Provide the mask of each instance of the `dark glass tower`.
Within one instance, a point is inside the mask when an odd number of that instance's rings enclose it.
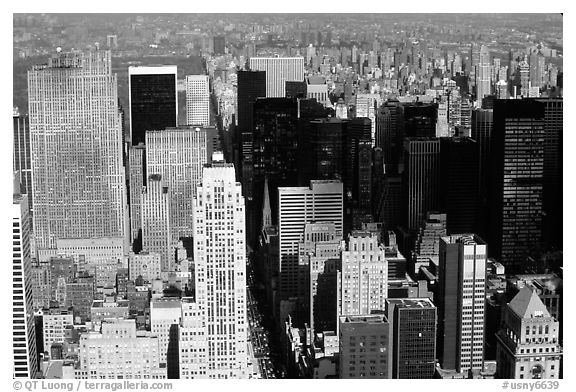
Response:
[[[435,371],[436,345],[437,315],[437,309],[429,298],[406,298],[404,299],[386,299],[386,315],[391,325],[392,337],[392,379],[433,379]]]
[[[31,167],[30,144],[30,132],[28,115],[21,115],[15,111],[13,117],[13,133],[14,137],[13,141],[14,145],[13,168],[21,187],[20,194],[28,194],[28,206],[31,211],[32,207],[32,188]]]
[[[447,214],[447,227],[448,233],[463,233],[476,232],[476,224],[478,201],[478,143],[472,139],[467,137],[441,138],[440,169],[440,211]]]
[[[437,211],[439,207],[440,140],[436,138],[406,138],[404,142],[404,169],[402,181],[402,222],[405,228],[410,232],[418,230],[428,211]]]
[[[489,198],[490,217],[491,255],[504,264],[508,273],[524,273],[523,263],[532,250],[537,249],[542,241],[545,127],[545,104],[534,100],[496,100],[494,106],[494,126],[491,147],[491,155],[492,171]]]
[[[154,66],[150,67],[129,67],[130,128],[132,145],[137,145],[145,142],[145,131],[150,130],[159,130],[169,127],[177,126],[178,109],[177,92],[177,66]]]
[[[485,237],[487,234],[488,215],[485,213],[488,209],[488,188],[490,181],[490,165],[491,153],[490,149],[493,126],[493,109],[477,109],[472,112],[471,138],[476,141],[478,145],[479,163],[478,167],[479,191],[479,214],[477,218],[477,222],[478,232]]]

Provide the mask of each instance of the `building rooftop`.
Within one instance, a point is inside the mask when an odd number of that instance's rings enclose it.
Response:
[[[507,307],[521,318],[551,317],[545,305],[544,305],[535,291],[527,287],[523,287],[510,302]]]
[[[373,324],[386,323],[388,322],[386,318],[383,314],[377,314],[372,315],[357,315],[343,316],[339,318],[342,323],[364,323]]]
[[[388,299],[387,301],[394,304],[396,307],[403,308],[435,308],[435,306],[429,298],[402,298],[400,299]]]

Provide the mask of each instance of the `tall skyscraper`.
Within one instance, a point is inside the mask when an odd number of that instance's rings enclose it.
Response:
[[[240,183],[236,182],[234,165],[224,162],[221,153],[215,153],[211,164],[204,168],[201,185],[197,189],[197,194],[194,200],[194,239],[196,303],[203,317],[204,335],[195,337],[206,341],[206,377],[211,378],[247,378],[247,337],[248,327],[246,315],[247,304],[246,295],[246,257],[244,200]],[[193,363],[201,359],[192,357],[189,361]],[[187,323],[187,316],[183,313],[183,324]],[[187,346],[181,342],[180,351]],[[195,378],[193,374],[187,376]]]
[[[28,91],[29,101],[34,211],[34,231],[37,248],[54,248],[58,238],[127,237],[125,218],[126,200],[125,177],[122,159],[122,131],[118,109],[117,78],[111,71],[111,55],[108,50],[87,52],[59,53],[48,60],[47,64],[34,66],[28,73]]]
[[[562,98],[538,99],[538,101],[544,103],[544,166],[543,207],[545,212],[544,223],[544,238],[546,242],[556,246],[557,248],[562,249],[563,196],[563,171],[562,167],[563,153],[563,102]]]
[[[257,98],[266,98],[266,71],[238,71],[237,76],[238,92],[237,97],[238,101],[237,120],[237,127],[240,132],[248,131],[252,133],[253,105],[256,99]]]
[[[386,316],[390,324],[391,336],[392,379],[430,379],[434,378],[436,358],[437,309],[429,298],[404,298],[400,299],[386,299]]]
[[[458,234],[440,238],[440,247],[439,274],[438,280],[439,288],[437,300],[439,322],[438,337],[439,358],[441,367],[463,373],[473,370],[481,370],[484,364],[485,308],[487,245],[480,237],[474,234]]]
[[[29,203],[29,208],[33,210],[32,189],[32,173],[31,166],[30,143],[30,136],[29,119],[28,115],[22,115],[19,113],[17,108],[14,108],[13,117],[13,139],[14,145],[13,166],[13,170],[16,174],[21,187],[21,193],[28,195]]]
[[[153,174],[160,174],[165,185],[170,190],[170,217],[171,241],[175,245],[181,237],[191,237],[193,232],[193,198],[196,193],[196,186],[201,180],[204,165],[208,163],[212,148],[209,142],[208,130],[204,128],[188,126],[146,132],[146,172]]]
[[[285,81],[304,81],[304,57],[276,57],[272,58],[260,57],[253,57],[249,59],[250,69],[254,71],[266,71],[266,97],[286,97],[285,86]]]
[[[491,256],[495,257],[506,266],[507,272],[514,273],[523,272],[522,264],[532,248],[541,243],[542,239],[545,124],[545,108],[543,103],[533,100],[496,100],[494,104],[494,126],[491,147],[491,162],[492,172],[490,181],[489,206]]]
[[[477,232],[477,222],[479,191],[478,187],[479,183],[478,177],[479,171],[479,144],[474,140],[467,137],[440,138],[441,143],[440,166],[440,211],[447,214],[447,229],[449,233]]]
[[[372,311],[385,309],[385,301],[388,295],[388,272],[384,246],[379,243],[378,236],[373,233],[354,231],[348,238],[346,249],[341,253],[342,267],[339,300],[340,308],[339,315],[363,315],[372,313]]]
[[[173,251],[172,251],[176,244],[172,242],[170,224],[170,189],[167,187],[160,174],[149,174],[146,187],[142,189],[141,207],[142,209],[142,246],[145,251],[161,254],[162,263],[162,271],[173,271],[174,260]]]
[[[562,355],[562,348],[559,343],[559,321],[552,317],[534,289],[524,286],[506,306],[502,315],[502,329],[496,334],[497,340],[497,374],[499,378],[512,379],[560,379],[560,363]]]
[[[160,130],[166,127],[177,127],[178,115],[177,66],[132,66],[128,68],[129,78],[129,101],[130,131],[132,146],[145,141],[145,131],[150,130]]]
[[[278,187],[279,199],[278,214],[279,236],[279,291],[281,299],[287,299],[298,295],[298,282],[300,278],[299,270],[298,247],[303,238],[305,225],[314,221],[328,221],[335,222],[336,236],[342,236],[343,224],[343,186],[340,181],[332,180],[325,180],[321,181],[311,181],[309,187]]]
[[[204,126],[210,126],[210,103],[209,80],[209,75],[187,75],[185,80],[186,86],[186,111],[187,125]]]
[[[146,174],[146,164],[145,160],[146,154],[144,143],[137,146],[128,146],[128,165],[129,187],[129,203],[130,225],[130,238],[131,244],[138,236],[139,230],[142,230],[141,205],[141,200],[142,188],[145,184]]]
[[[391,325],[383,314],[373,315],[355,315],[339,317],[339,351],[340,357],[339,361],[340,367],[339,372],[340,378],[345,379],[367,378],[372,379],[386,379],[392,377],[392,362],[390,357],[391,341]]]
[[[482,99],[486,96],[491,94],[491,69],[490,53],[488,49],[485,45],[482,45],[480,51],[480,60],[478,65],[478,69],[476,85],[477,93],[477,100],[481,106],[482,104]]]
[[[13,311],[12,318],[13,376],[15,378],[36,378],[36,373],[38,369],[38,356],[36,346],[36,340],[32,291],[31,268],[31,258],[30,249],[31,231],[27,196],[15,194],[11,211],[13,242],[12,273]]]
[[[410,231],[414,231],[418,229],[429,211],[437,211],[439,207],[440,144],[440,140],[436,138],[405,138],[404,143],[404,169],[402,185],[402,207],[403,215],[402,220],[406,228]]]

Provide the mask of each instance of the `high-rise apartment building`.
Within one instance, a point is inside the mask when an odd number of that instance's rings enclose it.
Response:
[[[36,248],[55,248],[57,238],[126,237],[125,211],[126,203],[125,177],[122,159],[122,130],[118,105],[117,79],[112,72],[110,51],[59,53],[49,59],[47,64],[34,66],[28,73],[28,95],[29,99],[34,211],[33,217]]]
[[[439,358],[441,367],[463,373],[473,370],[482,370],[484,363],[484,356],[486,279],[487,244],[478,236],[474,234],[457,234],[440,238],[440,249],[439,272],[438,280],[439,288],[437,300],[439,324],[438,337]]]
[[[132,145],[137,145],[145,140],[145,131],[150,130],[160,130],[166,127],[177,127],[178,111],[177,74],[177,67],[173,65],[166,66],[132,66],[128,68],[130,132]]]
[[[186,111],[187,125],[204,126],[210,126],[210,103],[209,80],[209,75],[187,75],[185,80],[186,88]]]
[[[304,81],[304,57],[276,57],[272,58],[258,57],[253,57],[249,59],[250,69],[254,71],[266,71],[266,97],[286,97],[285,86],[285,81]]]
[[[193,219],[192,215],[193,199],[196,193],[196,186],[201,180],[203,166],[208,163],[212,148],[208,134],[209,130],[205,128],[186,126],[146,132],[146,172],[152,174],[160,174],[165,185],[170,190],[170,218],[171,240],[175,245],[181,237],[191,237],[193,229]]]
[[[12,218],[13,249],[12,266],[12,328],[13,378],[36,378],[36,373],[38,369],[38,356],[36,348],[36,341],[32,289],[34,283],[31,279],[31,259],[30,248],[31,232],[27,195],[14,195],[13,203],[11,212]]]
[[[189,363],[205,362],[206,378],[247,378],[247,339],[248,327],[246,313],[247,306],[246,293],[246,252],[244,200],[240,183],[236,182],[234,164],[224,163],[222,153],[215,153],[211,164],[204,168],[201,184],[194,199],[194,218],[195,294],[195,301],[202,317],[203,335],[196,338],[205,340],[205,359],[193,355],[188,357],[188,364],[183,364],[181,355],[181,377],[194,378],[194,374],[183,374],[183,366],[187,367]],[[189,320],[183,304],[182,323],[184,327]],[[181,341],[180,350],[186,347],[186,343]]]
[[[73,325],[74,319],[73,310],[70,308],[55,306],[51,306],[50,308],[44,309],[39,313],[42,315],[42,324],[43,340],[44,344],[43,348],[43,352],[50,355],[51,351],[51,347],[53,343],[60,343],[65,341],[65,332],[67,328]]]
[[[534,289],[524,286],[506,306],[502,315],[502,329],[496,334],[497,342],[497,374],[499,378],[512,379],[561,379],[560,368],[560,363],[562,355],[562,348],[559,342],[559,323],[549,312]]]
[[[409,231],[413,231],[417,230],[429,211],[437,211],[439,207],[440,185],[440,140],[436,138],[405,138],[404,143],[404,169],[402,185],[402,209],[403,213],[402,222]]]
[[[172,248],[176,246],[172,241],[170,227],[170,189],[167,187],[160,174],[151,174],[148,178],[147,185],[142,191],[141,205],[142,209],[142,242],[143,250],[153,253],[160,253],[162,261],[162,271],[173,271],[174,260]]]
[[[437,308],[429,298],[404,298],[400,299],[386,299],[386,316],[390,324],[391,336],[392,379],[430,379],[434,378],[436,359]]]
[[[476,97],[480,105],[482,105],[482,100],[485,96],[490,95],[491,91],[491,68],[490,53],[488,49],[485,45],[482,45],[480,51],[480,60],[478,66],[476,85],[477,92]]]
[[[89,332],[81,334],[79,346],[79,368],[75,370],[76,379],[167,379],[167,368],[160,365],[159,344],[159,339],[150,332],[136,330],[136,324],[135,320],[111,319],[103,321],[101,332]]]
[[[522,272],[522,265],[531,249],[542,242],[545,129],[545,107],[541,101],[523,100],[496,100],[494,104],[494,125],[491,143],[491,177],[488,203],[489,207],[491,256],[495,257],[505,265],[507,272],[514,273]]]
[[[379,238],[375,233],[354,231],[348,238],[345,250],[341,253],[341,264],[342,269],[339,298],[339,315],[360,315],[371,314],[372,311],[385,309],[385,301],[388,295],[388,272],[384,246],[379,243]]]
[[[278,187],[279,198],[278,215],[279,237],[279,293],[282,300],[298,295],[299,268],[298,247],[303,238],[305,225],[314,221],[334,221],[337,236],[342,236],[343,230],[343,186],[341,182],[336,180],[311,181],[309,187]]]
[[[375,314],[373,315],[355,315],[339,317],[339,376],[343,379],[365,378],[372,379],[386,379],[392,377],[392,364],[390,352],[391,346],[391,326],[384,314]]]
[[[13,164],[13,171],[15,172],[21,187],[21,193],[28,195],[29,203],[29,208],[33,210],[32,191],[32,174],[31,165],[29,116],[20,114],[17,108],[14,108],[13,117],[13,141],[14,145]]]

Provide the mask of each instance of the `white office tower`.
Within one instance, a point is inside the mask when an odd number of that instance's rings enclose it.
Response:
[[[28,73],[28,88],[34,210],[34,231],[37,248],[55,248],[57,239],[65,238],[126,237],[125,214],[126,200],[125,177],[122,159],[122,137],[121,116],[118,109],[117,76],[112,72],[110,51],[92,51],[88,52],[58,53],[48,60],[48,64],[34,66]]]
[[[341,181],[335,180],[312,180],[309,187],[278,187],[279,197],[279,254],[280,298],[285,300],[298,295],[299,281],[301,276],[300,272],[302,269],[299,264],[299,245],[304,239],[305,225],[314,221],[335,222],[336,237],[341,237],[343,229],[343,185]]]
[[[355,231],[348,237],[347,249],[342,252],[342,268],[340,290],[340,315],[364,315],[369,314],[374,310],[385,310],[385,303],[388,293],[388,266],[385,257],[385,250],[383,245],[379,244],[377,235],[371,232]]]
[[[266,97],[286,97],[285,85],[286,81],[293,81],[304,82],[304,57],[273,57],[268,58],[262,57],[252,57],[249,64],[252,71],[266,71]]]
[[[93,332],[83,333],[80,338],[79,349],[79,368],[74,371],[77,379],[167,379],[167,368],[160,365],[159,357],[159,338],[146,331],[137,331],[135,320],[128,320],[112,318],[103,320],[100,332]]]
[[[491,67],[490,54],[488,48],[483,44],[480,50],[480,61],[478,66],[477,81],[477,96],[478,106],[482,108],[482,100],[485,96],[490,95],[491,91]]]
[[[470,370],[482,370],[484,362],[485,311],[487,244],[478,236],[474,234],[456,234],[440,238],[439,282],[438,299],[439,319],[443,332],[442,356],[445,368],[454,368],[459,372],[466,372]]]
[[[180,378],[248,378],[247,359],[246,286],[245,227],[245,205],[240,183],[236,182],[234,164],[224,163],[221,153],[214,153],[212,163],[204,168],[201,185],[197,189],[197,194],[194,200],[194,244],[196,296],[193,303],[183,304],[180,340]],[[193,332],[193,336],[185,335],[187,331]]]
[[[202,127],[186,127],[166,128],[165,130],[151,131],[146,131],[146,172],[160,174],[165,185],[170,190],[170,219],[171,239],[173,244],[177,243],[180,237],[191,237],[193,232],[193,199],[196,194],[196,185],[201,182],[203,166],[208,162],[207,150],[208,130]]]
[[[30,245],[30,221],[28,213],[28,200],[26,195],[14,195],[11,213],[12,217],[13,251],[12,271],[13,313],[12,320],[13,374],[13,378],[35,378],[37,370],[37,359],[36,340],[34,320],[34,310],[32,304],[32,291]]]
[[[169,189],[165,185],[160,174],[152,174],[148,176],[147,185],[142,190],[142,197],[141,201],[142,213],[142,246],[143,250],[153,253],[159,253],[161,256],[161,261],[162,271],[173,271],[174,258],[172,250],[174,244],[171,243],[170,226],[170,200]]]
[[[160,363],[177,363],[178,354],[176,348],[178,344],[178,326],[180,322],[182,310],[181,309],[181,302],[179,298],[161,298],[150,301],[150,322],[152,334],[159,338],[159,359]],[[169,351],[172,356],[168,359]]]
[[[186,90],[187,125],[193,125],[210,126],[210,110],[209,75],[187,75],[185,80]]]
[[[380,107],[383,102],[382,98],[379,94],[367,93],[358,93],[356,96],[356,117],[363,117],[371,119],[371,134],[372,146],[375,146],[376,116],[376,107]]]

